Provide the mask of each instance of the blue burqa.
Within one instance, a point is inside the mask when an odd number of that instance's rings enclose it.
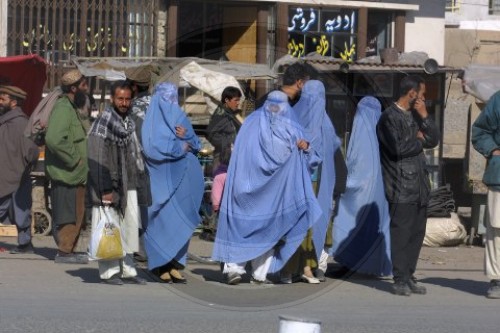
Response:
[[[200,223],[199,209],[204,189],[204,181],[201,167],[197,158],[194,154],[200,149],[201,145],[186,115],[177,104],[177,87],[170,83],[162,83],[156,88],[144,120],[142,131],[142,143],[151,180],[152,204],[148,209],[149,224],[144,236],[146,250],[148,258],[148,266],[150,270],[164,265],[174,260],[185,266],[188,244],[194,230]],[[186,129],[186,134],[182,137],[176,136],[176,128],[179,124]]]
[[[368,96],[363,98],[358,104],[347,152],[346,161],[348,172],[346,190],[340,200],[338,214],[333,225],[333,247],[331,253],[336,261],[349,269],[362,273],[379,276],[386,276],[391,274],[392,270],[390,251],[390,219],[388,205],[384,191],[379,152],[379,147],[376,132],[376,126],[381,114],[381,105],[376,98]]]
[[[318,162],[311,153],[307,153],[298,149],[297,140],[305,138],[302,128],[296,121],[286,95],[278,90],[269,94],[264,106],[256,110],[246,119],[237,136],[228,171],[220,212],[217,232],[212,255],[214,260],[231,263],[241,263],[257,258],[271,249],[275,249],[270,272],[276,272],[280,270],[297,249],[305,237],[307,232],[321,217],[322,212],[312,189],[310,167]]]
[[[340,140],[336,134],[334,127],[326,111],[325,87],[321,81],[313,80],[309,80],[304,85],[299,102],[293,107],[295,115],[299,123],[303,126],[306,137],[310,140],[310,144],[312,148],[323,162],[317,167],[319,186],[317,196],[323,214],[318,222],[313,226],[312,233],[313,241],[317,258],[319,258],[324,245],[329,222],[332,214],[333,191],[335,183],[335,177],[334,154],[340,144]]]

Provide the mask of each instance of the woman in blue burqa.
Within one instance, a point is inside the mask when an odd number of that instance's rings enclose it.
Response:
[[[164,282],[185,283],[185,279],[179,272],[186,264],[187,249],[193,232],[200,222],[199,210],[204,189],[204,181],[201,166],[195,154],[199,151],[201,145],[185,113],[178,105],[178,91],[176,85],[169,83],[161,83],[155,89],[144,122],[142,130],[142,142],[151,181],[152,204],[148,209],[149,224],[144,236],[146,250],[148,258],[148,268],[158,275]]]
[[[322,82],[317,80],[308,80],[303,87],[300,99],[293,109],[295,115],[299,123],[304,129],[306,137],[310,138],[310,146],[322,161],[314,170],[311,180],[323,214],[319,220],[308,233],[300,247],[286,266],[282,275],[282,282],[291,282],[291,276],[301,276],[305,282],[314,283],[321,282],[313,276],[313,270],[318,268],[318,261],[322,254],[324,259],[328,259],[328,255],[324,250],[325,241],[329,224],[333,209],[332,203],[335,180],[334,154],[341,144],[329,117],[326,112],[326,105],[325,88]]]
[[[311,150],[301,127],[296,121],[286,95],[280,91],[272,91],[263,106],[252,113],[244,122],[236,139],[227,175],[225,188],[221,205],[217,232],[212,255],[213,259],[225,263],[223,272],[226,276],[228,284],[238,284],[245,271],[245,263],[251,260],[252,268],[251,282],[256,284],[267,283],[266,275],[280,270],[302,242],[307,232],[319,219],[322,213],[312,188],[310,169],[319,162]]]
[[[390,219],[387,201],[385,197],[382,177],[376,126],[381,114],[381,104],[376,98],[368,96],[361,99],[358,105],[354,119],[353,128],[348,146],[346,160],[348,172],[346,190],[340,200],[338,214],[333,227],[333,245],[331,253],[336,261],[349,270],[376,276],[386,276],[391,274],[392,268],[390,257]]]

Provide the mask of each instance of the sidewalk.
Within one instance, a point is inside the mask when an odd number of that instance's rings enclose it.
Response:
[[[483,272],[484,258],[484,248],[479,246],[470,246],[463,245],[455,247],[443,247],[437,248],[423,247],[419,257],[416,276],[422,283],[433,284],[456,289],[479,296],[484,296],[489,286],[489,282]],[[17,255],[10,254],[9,250],[16,246],[16,237],[0,237],[0,278],[3,274],[3,268],[8,266],[20,271],[28,271],[32,268],[34,273],[27,276],[33,276],[33,283],[36,283],[38,271],[53,270],[55,265],[60,267],[56,270],[75,269],[81,269],[87,273],[81,279],[99,283],[97,262],[91,262],[87,265],[75,265],[55,264],[53,260],[57,251],[53,238],[49,236],[38,236],[33,238],[35,254]],[[209,294],[221,294],[222,299],[230,296],[235,292],[255,292],[257,287],[247,283],[249,277],[245,276],[241,284],[235,287],[226,285],[220,270],[219,264],[208,264],[189,260],[184,272],[188,280],[187,286],[175,285],[174,287],[189,294],[193,290],[197,292],[201,289],[209,289],[214,291]],[[340,282],[363,283],[382,290],[390,291],[391,278],[377,279],[359,274],[342,276],[338,279],[329,279],[320,285],[325,288]],[[191,242],[190,251],[194,253],[209,256],[213,243],[202,241],[197,237],[193,237]],[[297,283],[290,286],[289,300],[304,297],[311,292],[310,285],[303,283]],[[140,275],[152,282],[159,282],[147,269],[147,263],[137,263]],[[84,234],[78,246],[77,251],[85,252],[88,235]],[[271,285],[257,288],[262,289],[277,287],[279,289],[284,285]],[[29,263],[29,270],[22,266]],[[332,262],[329,265],[335,268],[336,264]],[[468,281],[463,286],[460,282]],[[4,260],[9,261],[1,265]],[[15,271],[10,273],[15,275]]]

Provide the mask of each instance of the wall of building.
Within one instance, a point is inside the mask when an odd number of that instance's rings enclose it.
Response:
[[[495,31],[467,30],[455,28],[447,28],[445,38],[445,65],[457,68],[464,68],[471,64],[500,65],[500,34]],[[444,150],[445,156],[452,158],[463,158],[469,143],[467,137],[463,135],[463,128],[466,128],[467,122],[467,116],[470,105],[476,100],[473,97],[463,93],[461,85],[461,80],[454,80],[450,88],[447,108],[445,114]]]
[[[424,51],[428,53],[429,57],[436,59],[441,66],[444,61],[445,48],[444,44],[445,38],[445,14],[444,1],[434,1],[417,0],[411,2],[420,6],[420,11],[411,11],[407,12],[407,18],[405,42],[405,52],[418,51]]]
[[[157,56],[162,57],[167,56],[167,33],[168,25],[167,14],[168,14],[167,10],[167,6],[166,2],[160,2],[157,18],[157,27],[158,31],[157,40]]]
[[[489,0],[469,0],[467,1],[460,1],[458,9],[452,12],[451,11],[447,12],[445,16],[447,25],[461,27],[470,29],[472,27],[480,27],[497,26],[497,31],[500,30],[500,25],[498,21],[500,20],[500,15],[489,15]]]
[[[446,12],[445,19],[446,23],[445,40],[445,65],[457,68],[464,68],[472,63],[477,64],[500,65],[500,15],[489,15],[489,0],[470,0],[460,2],[460,8],[453,12]],[[451,83],[445,115],[443,146],[443,155],[456,163],[463,165],[462,176],[467,187],[466,193],[483,193],[484,189],[481,181],[484,169],[485,159],[473,149],[470,140],[470,127],[480,113],[483,106],[473,97],[463,92],[461,79],[453,79]],[[468,135],[463,135],[466,128]]]

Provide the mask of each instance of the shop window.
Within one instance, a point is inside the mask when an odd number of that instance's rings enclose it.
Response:
[[[500,15],[500,0],[489,0],[489,14],[492,15]]]
[[[313,7],[295,7],[291,6],[289,9],[288,20],[288,42],[287,46],[289,54],[295,57],[303,57],[312,54],[318,54],[324,56],[339,58],[349,62],[356,60],[357,54],[356,50],[357,30],[357,10],[351,9],[332,9],[324,10]]]
[[[378,55],[380,50],[392,46],[391,34],[392,32],[391,28],[392,26],[392,13],[388,12],[380,11],[370,11],[368,15],[367,43],[366,50],[366,57]]]
[[[179,6],[178,27],[178,57],[185,57],[193,56],[210,59],[219,59],[223,54],[222,49],[223,27],[223,6],[215,3],[211,3],[196,1],[182,1]]]

